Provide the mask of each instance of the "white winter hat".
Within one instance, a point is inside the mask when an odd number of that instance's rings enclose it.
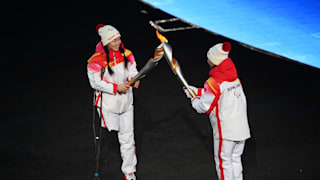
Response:
[[[228,55],[231,49],[231,44],[228,42],[223,42],[225,43],[220,43],[215,45],[208,50],[207,55],[208,59],[215,65],[219,65],[221,62],[227,58],[228,58]]]
[[[103,46],[107,45],[109,43],[113,40],[119,37],[121,37],[121,36],[118,30],[112,26],[110,25],[106,25],[100,24],[96,26],[96,30],[98,33],[100,35]]]

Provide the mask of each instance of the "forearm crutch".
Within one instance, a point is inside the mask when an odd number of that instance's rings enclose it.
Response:
[[[101,140],[100,142],[102,135],[101,126],[101,122],[102,114],[101,116],[102,110],[102,92],[100,92],[100,108],[96,103],[96,91],[94,91],[93,100],[93,131],[95,147],[96,166],[94,176],[94,180],[100,180],[99,175],[100,156],[101,148]],[[96,121],[96,114],[98,110],[99,112],[99,118],[97,123]],[[97,124],[99,125],[96,125]]]

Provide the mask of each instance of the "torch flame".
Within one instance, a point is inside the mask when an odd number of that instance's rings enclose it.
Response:
[[[164,36],[157,31],[159,30],[156,30],[156,33],[157,37],[161,42],[161,43],[165,42],[168,43],[168,41],[165,36]]]

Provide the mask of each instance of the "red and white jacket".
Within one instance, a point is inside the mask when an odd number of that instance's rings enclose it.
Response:
[[[212,69],[209,73],[210,77],[205,83],[203,88],[198,88],[197,96],[192,99],[192,107],[199,113],[204,113],[208,114],[212,125],[214,138],[223,139],[234,141],[238,141],[245,140],[250,138],[250,132],[247,117],[247,109],[246,98],[235,67],[234,64],[230,58],[227,58],[220,64]]]
[[[120,114],[129,110],[129,108],[132,108],[133,101],[133,97],[132,88],[130,87],[128,91],[125,93],[118,94],[117,89],[117,85],[126,83],[138,73],[135,60],[133,55],[130,50],[124,48],[124,54],[119,51],[114,51],[110,50],[108,55],[110,58],[110,62],[107,62],[106,53],[101,42],[99,42],[96,47],[96,51],[88,61],[87,72],[90,84],[92,88],[96,90],[96,99],[95,104],[100,106],[100,99],[102,91],[102,106],[103,111]],[[124,56],[126,56],[130,62],[126,69],[124,66]],[[110,66],[114,73],[111,75],[108,73],[107,66]],[[102,76],[101,70],[104,68],[105,72]]]

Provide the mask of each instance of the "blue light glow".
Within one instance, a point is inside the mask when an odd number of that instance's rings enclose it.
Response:
[[[296,61],[320,68],[320,1],[316,0],[262,0],[258,1],[244,0],[166,0],[144,0],[148,3],[172,15],[198,26],[229,38],[254,47],[283,56]]]

